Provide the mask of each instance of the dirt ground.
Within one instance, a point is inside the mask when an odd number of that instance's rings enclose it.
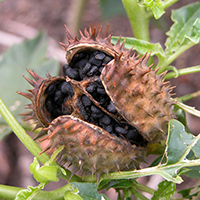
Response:
[[[20,41],[24,38],[31,38],[41,29],[45,30],[50,37],[55,41],[66,42],[66,37],[64,27],[65,24],[72,28],[74,33],[77,31],[73,25],[73,9],[72,0],[61,0],[57,1],[53,0],[33,0],[35,1],[19,0],[15,1],[9,0],[4,0],[0,5],[0,53],[4,52],[10,46],[14,43]],[[29,166],[32,161],[33,157],[18,140],[14,134],[12,134],[0,142],[0,161],[1,165],[0,170],[0,184],[4,184],[22,187],[27,187],[27,185],[34,185],[36,184],[29,172]],[[132,36],[131,26],[126,16],[122,15],[117,15],[107,20],[103,20],[101,9],[98,0],[86,0],[79,27],[82,31],[86,27],[94,26],[99,27],[101,26],[106,27],[107,22],[110,26],[110,31],[113,35]],[[178,97],[180,96],[200,90],[199,77],[199,73],[193,74],[182,76],[175,80],[171,80],[172,85],[176,85],[174,91]],[[184,67],[199,65],[200,61],[199,53],[200,51],[200,45],[196,45],[195,47],[181,55],[173,64],[179,68],[186,68]],[[151,42],[159,42],[163,45],[166,38],[161,29],[152,22],[150,25]],[[188,115],[187,118],[191,132],[195,134],[198,134],[200,130],[200,119],[193,116]],[[166,15],[162,19],[163,26],[164,31],[168,30],[172,23],[169,17],[171,13],[170,9],[167,9]],[[197,2],[197,0],[181,0],[174,5],[173,4],[173,9],[186,5],[192,2]],[[198,97],[185,103],[200,110],[200,105],[199,103],[200,97]],[[142,182],[147,181],[147,184],[156,185],[161,180],[154,177],[142,180]],[[56,189],[54,184],[48,184],[47,190]],[[117,199],[112,190],[109,197],[113,199]],[[66,182],[62,181],[55,185],[57,186],[58,187]],[[64,62],[61,57],[60,62]],[[60,48],[57,44],[56,48]]]

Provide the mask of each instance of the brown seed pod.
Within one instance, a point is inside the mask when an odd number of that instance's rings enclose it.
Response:
[[[137,129],[147,141],[152,142],[161,141],[159,140],[164,139],[167,133],[167,128],[168,122],[175,116],[172,110],[172,106],[174,103],[170,98],[170,91],[174,88],[170,88],[168,82],[163,82],[163,77],[165,73],[160,75],[156,75],[156,71],[151,69],[151,66],[147,68],[146,64],[150,54],[149,55],[145,54],[144,56],[137,60],[134,55],[131,57],[128,53],[123,56],[115,56],[115,59],[108,63],[104,68],[101,75],[101,79],[107,93],[116,107],[120,114],[131,124],[137,128]]]
[[[73,166],[73,174],[81,168],[83,176],[86,174],[95,174],[98,176],[103,173],[120,170],[131,170],[139,167],[139,165],[145,158],[148,142],[158,142],[166,136],[167,122],[173,117],[172,108],[172,104],[169,93],[171,89],[163,81],[163,75],[157,76],[155,71],[145,65],[148,58],[146,55],[141,58],[130,56],[131,50],[123,50],[124,43],[120,44],[120,38],[115,46],[110,43],[111,35],[107,35],[103,38],[101,33],[101,29],[96,33],[96,29],[80,32],[82,38],[73,37],[66,26],[68,44],[61,44],[66,51],[67,64],[63,68],[63,76],[57,77],[51,77],[49,74],[46,79],[41,78],[34,72],[29,72],[35,80],[25,79],[35,88],[27,93],[18,92],[29,99],[33,102],[27,108],[32,109],[32,111],[23,115],[28,115],[28,119],[35,119],[37,123],[36,128],[41,127],[45,127],[37,137],[43,136],[42,140],[49,140],[49,145],[43,151],[53,152],[55,148],[63,146],[63,150],[58,156],[61,164],[67,163]]]
[[[61,116],[53,120],[48,128],[48,134],[44,139],[50,140],[49,144],[44,151],[52,152],[56,147],[65,146],[58,156],[59,161],[63,166],[66,162],[68,166],[73,165],[73,174],[80,169],[82,170],[82,175],[94,173],[98,176],[103,173],[107,173],[107,175],[110,171],[121,170],[128,170],[138,168],[140,163],[145,155],[144,147],[137,147],[134,145],[132,145],[127,141],[121,138],[111,135],[106,131],[97,126],[91,124],[70,115],[66,116]]]

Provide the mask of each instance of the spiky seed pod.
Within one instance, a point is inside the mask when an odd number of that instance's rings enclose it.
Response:
[[[63,164],[67,163],[67,166],[73,165],[73,173],[80,169],[82,170],[82,174],[93,174],[95,173],[99,175],[103,173],[107,173],[107,175],[110,171],[121,170],[128,170],[138,168],[139,164],[143,159],[145,152],[143,147],[136,147],[135,145],[131,145],[128,141],[118,137],[111,135],[106,131],[97,126],[91,124],[81,120],[75,117],[67,115],[69,116],[61,116],[52,121],[51,125],[48,128],[48,134],[45,139],[50,140],[50,143],[45,150],[50,152],[54,151],[54,148],[58,148],[60,146],[64,146],[64,148],[58,157],[59,161]]]
[[[114,60],[108,63],[104,68],[101,75],[101,79],[107,93],[111,99],[120,114],[131,124],[137,128],[137,129],[147,141],[151,142],[155,142],[165,138],[167,131],[167,125],[170,120],[175,116],[172,110],[172,106],[174,103],[170,98],[170,91],[173,89],[169,87],[168,82],[163,82],[163,77],[165,73],[160,75],[156,75],[156,71],[151,69],[151,66],[147,68],[146,64],[150,54],[149,55],[145,54],[144,56],[139,59],[136,59],[135,56],[130,57],[130,55],[126,53],[123,57],[122,54],[119,56],[115,56]]]
[[[73,164],[73,174],[80,168],[83,175],[90,173],[98,175],[119,170],[130,170],[138,167],[140,162],[144,161],[147,148],[147,142],[158,142],[165,134],[167,123],[173,116],[171,109],[170,95],[169,92],[170,88],[162,81],[162,75],[157,76],[155,71],[151,70],[151,67],[146,67],[146,62],[149,56],[139,59],[136,57],[130,57],[131,50],[123,50],[124,42],[120,45],[120,37],[116,45],[112,45],[110,41],[112,36],[108,34],[108,29],[105,37],[103,38],[101,32],[101,28],[97,33],[95,29],[84,30],[84,34],[80,31],[81,39],[72,36],[66,26],[68,44],[61,44],[66,51],[67,64],[63,66],[63,77],[51,77],[49,74],[46,79],[41,78],[34,72],[29,72],[35,80],[25,79],[35,88],[27,93],[19,93],[33,101],[27,108],[34,110],[26,114],[29,119],[34,118],[37,122],[36,128],[41,127],[45,127],[36,138],[43,137],[41,140],[49,140],[49,145],[43,151],[51,152],[60,146],[64,147],[59,156],[60,163],[68,163],[68,166]],[[48,131],[48,135],[42,136]]]

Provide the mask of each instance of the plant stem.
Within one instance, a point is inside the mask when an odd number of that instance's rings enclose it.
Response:
[[[135,188],[139,190],[153,195],[153,194],[155,190],[147,186],[137,182],[138,183],[134,185]]]
[[[200,89],[199,91],[189,94],[179,97],[177,98],[180,100],[184,102],[184,101],[188,101],[189,100],[197,97],[200,96]]]
[[[164,9],[168,8],[169,7],[178,1],[180,0],[165,0],[163,1],[164,5]]]
[[[130,21],[133,32],[135,38],[140,39],[147,41],[150,41],[149,34],[148,24],[149,22],[147,18],[146,17],[145,8],[138,5],[138,1],[136,0],[122,0],[124,6],[127,14]]]
[[[39,191],[32,199],[32,200],[36,200],[40,199],[45,200],[63,200],[64,198],[64,194],[68,189],[69,188],[68,185],[66,185],[56,190],[52,191]],[[14,200],[17,194],[20,190],[24,190],[25,188],[14,187],[12,186],[0,185],[0,199],[9,200]]]
[[[75,0],[71,1],[71,6],[69,10],[68,17],[68,26],[69,30],[73,33],[71,34],[77,35],[78,33],[79,27],[80,29],[80,25],[82,18],[84,9],[86,2],[86,0]]]
[[[16,135],[19,139],[33,155],[43,164],[49,160],[49,156],[45,153],[44,153],[40,155],[38,154],[42,151],[41,149],[33,140],[26,132],[23,128],[17,121],[8,109],[3,102],[1,98],[0,99],[0,113],[8,124],[12,130]]]
[[[189,42],[188,44],[181,47],[174,53],[166,58],[164,62],[160,65],[160,69],[158,70],[158,74],[159,74],[165,71],[166,69],[167,71],[167,68],[177,57],[190,48],[196,44],[192,42]]]
[[[188,74],[200,72],[200,65],[196,66],[195,66],[182,69],[178,70],[177,69],[178,75],[177,77],[177,73],[175,72],[170,72],[166,74],[164,78],[167,79],[176,78],[179,76]]]

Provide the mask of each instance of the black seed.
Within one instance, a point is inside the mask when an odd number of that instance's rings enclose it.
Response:
[[[109,125],[104,128],[107,132],[111,133],[113,130],[113,129],[112,125]]]
[[[64,94],[68,94],[69,96],[73,96],[74,95],[74,91],[72,85],[68,82],[62,82],[60,85],[61,92]]]
[[[71,69],[73,68],[69,67],[65,70],[64,75],[69,77],[70,78],[74,79],[78,79],[79,76],[77,75],[79,75],[77,70],[75,69]]]
[[[113,114],[117,112],[117,111],[113,103],[110,101],[109,106],[108,104],[107,109],[110,113],[114,113]]]
[[[62,113],[61,107],[55,107],[52,112],[53,117],[55,118],[63,114]]]
[[[101,52],[98,50],[94,51],[91,55],[91,58],[94,54],[94,56],[99,53]]]
[[[55,93],[54,99],[55,103],[60,104],[62,103],[64,97],[61,91],[59,90],[58,89]]]
[[[69,65],[67,64],[65,64],[62,69],[63,69],[63,76],[66,76],[66,71],[69,67]]]
[[[91,68],[91,64],[90,63],[86,63],[84,68],[83,68],[81,72],[84,74],[86,74]]]
[[[50,112],[52,112],[54,108],[54,102],[52,97],[47,97],[45,101],[45,105],[47,110]]]
[[[88,114],[90,113],[87,113],[85,108],[84,107],[82,103],[79,103],[78,107],[81,115],[83,116],[85,120],[88,120],[89,119],[89,115]]]
[[[106,99],[103,95],[103,98],[102,95],[99,99],[99,103],[104,104],[105,103],[107,98]]]
[[[95,57],[91,57],[89,60],[89,62],[93,65],[95,65],[99,67],[101,66],[102,62],[101,60],[97,60]]]
[[[124,135],[128,133],[128,130],[119,126],[117,126],[116,128],[115,126],[115,131],[120,134],[123,134]]]
[[[103,58],[103,63],[106,64],[112,60],[114,58],[107,56],[105,56],[104,60]]]
[[[111,118],[107,115],[106,114],[100,119],[100,123],[104,125],[109,125],[111,122]]]
[[[90,84],[86,89],[87,92],[91,93],[95,91],[97,87],[96,85],[92,84]]]
[[[73,57],[71,62],[76,62],[80,60],[86,56],[86,54],[82,52],[75,54]]]
[[[56,85],[55,82],[53,83],[47,87],[48,88],[44,91],[49,95],[53,95],[53,93],[54,93],[56,89]]]
[[[103,115],[103,113],[92,113],[91,116],[93,118],[98,119],[102,117]]]
[[[94,66],[91,67],[90,71],[88,71],[87,76],[91,76],[97,73],[98,71],[98,67],[94,65]]]
[[[127,140],[132,140],[133,141],[137,140],[138,135],[139,135],[136,130],[130,129],[132,130],[129,130],[125,137],[126,137]]]
[[[88,60],[87,59],[83,59],[79,61],[78,64],[78,65],[80,69],[85,67],[86,63],[88,63]]]
[[[102,112],[99,108],[94,105],[91,106],[91,111],[94,113],[102,113]]]
[[[101,87],[97,87],[97,93],[102,94],[106,94],[106,93],[105,89]]]
[[[86,95],[82,95],[81,99],[84,106],[87,107],[91,105],[92,103],[92,102]]]
[[[95,55],[95,57],[98,61],[99,60],[103,60],[105,56],[106,55],[102,52],[98,53]]]

